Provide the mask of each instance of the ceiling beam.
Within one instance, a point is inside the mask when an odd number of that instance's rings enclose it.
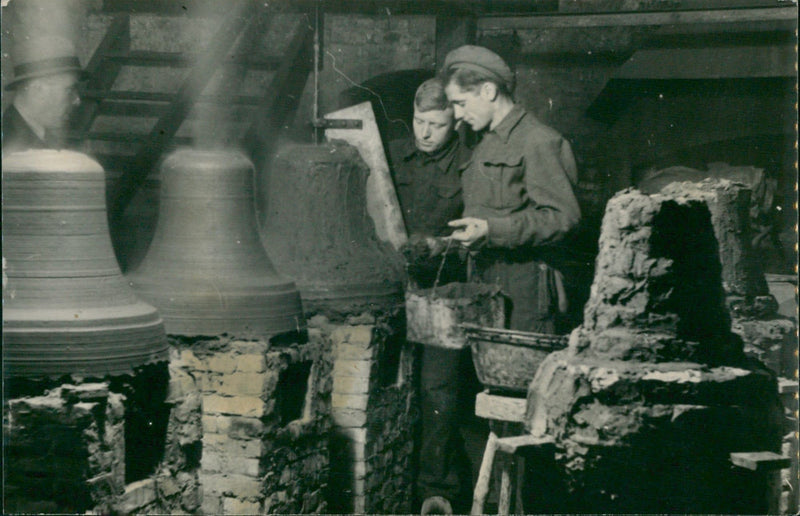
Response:
[[[707,23],[731,23],[776,21],[789,24],[796,24],[798,15],[797,6],[744,9],[718,9],[690,11],[609,13],[597,14],[548,14],[525,16],[486,17],[478,19],[477,28],[480,32],[554,28],[579,28],[633,26],[656,26]]]

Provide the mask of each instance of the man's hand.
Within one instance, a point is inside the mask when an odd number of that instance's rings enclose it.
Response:
[[[453,232],[450,238],[459,242],[466,247],[474,247],[482,242],[488,235],[488,224],[487,220],[470,217],[458,219],[448,222],[449,227],[460,228]]]

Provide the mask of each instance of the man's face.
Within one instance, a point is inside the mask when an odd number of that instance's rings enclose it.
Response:
[[[458,85],[451,81],[445,88],[445,92],[448,99],[453,107],[455,120],[462,120],[470,125],[474,131],[479,131],[486,127],[492,120],[494,105],[490,96],[486,90],[486,84],[475,91],[464,90]]]
[[[63,73],[37,79],[39,91],[36,92],[37,101],[40,105],[39,113],[42,118],[41,122],[44,127],[53,128],[60,128],[65,125],[72,110],[81,103],[77,88],[78,78],[76,73]]]
[[[415,106],[414,110],[413,127],[416,147],[420,150],[427,153],[432,153],[443,147],[448,141],[453,131],[454,123],[453,110],[449,108],[444,110],[435,110],[421,111]]]

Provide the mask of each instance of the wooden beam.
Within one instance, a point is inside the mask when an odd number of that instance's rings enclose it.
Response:
[[[553,28],[579,28],[633,26],[653,26],[707,23],[732,23],[797,20],[797,7],[776,7],[771,8],[737,9],[721,9],[696,11],[648,12],[601,14],[546,14],[533,16],[487,17],[479,19],[477,27],[478,31],[502,31]]]
[[[529,448],[537,448],[549,445],[553,445],[555,442],[554,438],[550,436],[544,436],[523,435],[519,436],[498,438],[497,445],[497,450],[512,455]]]
[[[149,136],[148,134],[125,133],[120,133],[105,131],[98,131],[96,132],[90,132],[86,137],[87,140],[104,141],[110,142],[139,144],[147,141]],[[192,143],[192,139],[188,137],[173,137],[173,143],[179,145],[188,145]]]
[[[113,222],[121,217],[125,208],[171,141],[187,114],[193,106],[243,29],[254,17],[255,5],[247,0],[240,0],[235,3],[225,3],[230,7],[218,30],[202,53],[202,57],[188,73],[169,107],[168,111],[152,128],[147,141],[136,155],[134,166],[124,173],[111,192],[110,213]]]
[[[764,7],[774,7],[788,4],[780,0],[629,0],[625,1],[615,0],[559,0],[559,13],[606,13],[612,11],[642,12],[651,11],[670,11],[693,10],[726,9],[759,8]]]
[[[476,395],[475,408],[475,414],[479,417],[492,420],[519,422],[524,422],[526,410],[526,399],[513,397],[494,395],[485,391]]]
[[[114,90],[110,91],[94,90],[87,90],[81,93],[83,98],[94,99],[98,99],[106,101],[127,101],[150,102],[165,103],[170,104],[176,102],[176,94],[170,93],[138,91],[128,91]],[[258,105],[262,98],[255,96],[241,96],[203,95],[196,97],[195,103],[218,103],[244,105]]]
[[[179,16],[184,15],[202,15],[209,16],[226,12],[232,2],[228,0],[221,1],[216,0],[103,0],[102,12],[109,13],[153,14]]]
[[[113,19],[103,38],[84,69],[89,76],[86,87],[91,90],[98,91],[107,91],[112,87],[120,71],[121,65],[106,60],[105,55],[110,52],[117,51],[127,51],[130,46],[130,30],[129,15],[119,15]],[[93,121],[98,112],[100,102],[95,98],[81,95],[82,101],[70,121],[70,133],[84,134],[90,130]]]
[[[201,58],[200,54],[194,54],[178,52],[134,51],[126,52],[110,52],[106,54],[107,58],[124,66],[165,67],[190,67]],[[275,70],[281,62],[281,57],[272,57],[265,59],[253,59],[248,56],[227,56],[223,61],[223,65],[231,64],[245,66],[249,69],[262,70]]]
[[[156,118],[162,116],[168,107],[162,103],[156,102],[105,100],[100,105],[100,115],[133,117]],[[242,120],[250,115],[253,110],[252,106],[257,105],[260,98],[247,96],[238,96],[231,99],[224,106],[228,109],[216,110],[214,116],[232,120]],[[201,96],[197,104],[213,101]],[[198,111],[191,111],[187,118],[197,117]]]
[[[788,468],[791,464],[791,459],[788,457],[784,457],[773,452],[765,451],[760,452],[752,452],[730,453],[730,459],[733,464],[739,467],[759,472],[778,470]]]

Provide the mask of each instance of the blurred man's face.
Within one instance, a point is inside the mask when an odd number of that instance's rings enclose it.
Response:
[[[445,92],[449,101],[453,107],[455,120],[462,120],[471,126],[474,131],[479,131],[488,126],[492,120],[494,113],[494,107],[491,94],[485,88],[486,84],[475,91],[462,89],[460,86],[451,81],[445,88]]]
[[[72,110],[80,104],[77,86],[78,78],[77,74],[70,72],[34,79],[36,83],[35,100],[39,105],[38,111],[40,118],[40,123],[47,128],[60,128],[65,125]]]
[[[454,123],[453,110],[449,108],[444,110],[437,110],[419,111],[415,105],[414,111],[413,126],[416,147],[420,150],[427,153],[432,153],[443,147],[449,140],[453,132]]]

